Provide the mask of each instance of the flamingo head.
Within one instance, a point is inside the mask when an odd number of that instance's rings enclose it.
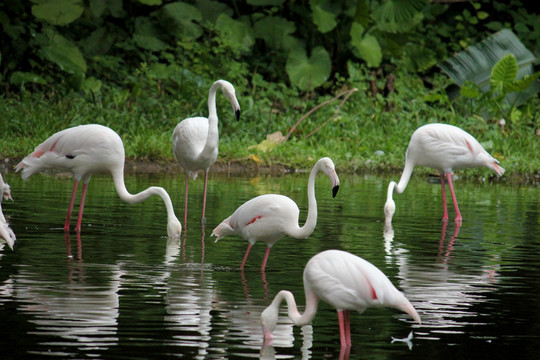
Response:
[[[3,192],[2,197],[3,195],[4,200],[9,200],[13,201],[10,190],[10,186],[6,183],[4,183]]]
[[[403,311],[407,313],[419,324],[421,324],[421,319],[413,305],[410,302],[402,293],[402,297],[401,301],[397,304],[396,308]]]
[[[239,120],[241,111],[240,110],[240,106],[236,97],[235,93],[235,89],[233,85],[229,82],[224,80],[221,80],[221,86],[222,92],[231,104],[236,117],[237,121]]]
[[[318,165],[320,170],[321,170],[330,178],[332,186],[332,197],[336,196],[338,192],[340,184],[339,178],[335,170],[335,166],[333,162],[330,158],[326,157],[325,158],[321,158],[317,163],[317,167]]]
[[[271,305],[265,309],[261,314],[261,320],[264,339],[264,344],[271,344],[273,339],[273,331],[277,325],[278,313],[278,308]]]
[[[170,238],[179,239],[181,235],[182,227],[182,226],[179,220],[175,217],[174,218],[170,218],[168,221],[167,227],[168,237]]]

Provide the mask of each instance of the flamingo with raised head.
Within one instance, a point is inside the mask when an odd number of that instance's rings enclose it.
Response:
[[[217,236],[216,242],[226,235],[237,234],[249,241],[248,247],[244,256],[240,269],[243,270],[252,246],[258,241],[265,241],[267,246],[261,268],[262,273],[265,268],[272,245],[286,235],[298,239],[304,239],[311,235],[316,227],[317,219],[317,205],[315,195],[315,179],[318,172],[322,171],[330,178],[332,186],[332,194],[335,198],[339,188],[339,181],[333,161],[326,157],[320,159],[314,166],[311,171],[308,182],[308,212],[305,224],[301,228],[298,223],[300,210],[295,202],[288,197],[276,194],[266,194],[253,198],[242,205],[229,217],[221,222],[213,231],[211,236]]]
[[[116,132],[105,126],[93,124],[68,128],[56,133],[35,148],[33,152],[22,160],[16,167],[16,171],[22,171],[22,178],[26,179],[34,174],[45,170],[54,169],[71,172],[75,179],[74,185],[65,223],[64,230],[68,231],[78,185],[82,181],[83,185],[77,222],[75,231],[80,233],[83,213],[88,184],[94,173],[111,172],[116,190],[121,199],[129,203],[138,203],[153,195],[161,197],[165,204],[167,215],[167,233],[169,237],[180,237],[182,226],[175,214],[169,194],[161,187],[152,186],[134,195],[127,191],[124,181],[124,170],[125,154],[122,140]]]
[[[312,257],[304,268],[303,279],[306,303],[304,313],[300,314],[297,308],[294,296],[290,291],[282,290],[276,295],[272,302],[261,314],[264,342],[271,342],[273,338],[272,332],[276,326],[281,302],[285,299],[288,309],[288,315],[295,325],[302,326],[311,323],[316,314],[318,303],[321,300],[333,306],[337,310],[339,325],[341,347],[351,346],[350,322],[350,311],[357,310],[360,314],[370,307],[392,307],[408,313],[417,322],[421,325],[421,320],[416,310],[403,293],[396,289],[384,273],[371,263],[353,254],[339,250],[326,250]]]
[[[6,200],[13,200],[11,195],[10,186],[4,182],[2,175],[0,173],[0,238],[4,239],[5,241],[12,250],[16,239],[16,236],[10,227],[3,213],[1,204],[2,198]]]
[[[395,204],[392,197],[394,192],[401,194],[405,190],[415,166],[424,166],[434,168],[440,172],[443,206],[443,221],[448,221],[448,213],[446,204],[445,181],[446,177],[450,189],[456,215],[455,222],[461,224],[462,220],[452,182],[451,175],[453,170],[486,166],[500,176],[506,171],[498,165],[499,161],[490,155],[473,136],[458,127],[446,124],[429,124],[420,127],[413,134],[410,140],[406,154],[405,166],[398,184],[391,180],[387,192],[387,200],[384,207],[386,227],[391,227],[392,218],[395,211]]]
[[[185,201],[184,224],[186,228],[187,219],[188,191],[189,176],[196,180],[199,170],[204,170],[205,174],[203,200],[202,219],[203,225],[205,220],[205,214],[207,190],[208,174],[210,167],[215,163],[218,153],[219,136],[218,131],[218,119],[216,105],[216,93],[219,88],[231,104],[238,120],[240,116],[240,107],[235,94],[235,90],[232,84],[224,80],[217,80],[211,87],[209,91],[208,102],[208,107],[209,113],[208,118],[200,117],[195,117],[187,118],[178,123],[173,132],[172,141],[173,152],[175,157],[179,164],[184,170],[186,174],[185,187]]]

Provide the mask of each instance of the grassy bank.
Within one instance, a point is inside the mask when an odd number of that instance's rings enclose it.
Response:
[[[401,75],[396,77],[395,91],[384,96],[380,93],[374,95],[367,77],[355,83],[340,84],[334,87],[329,96],[302,95],[285,86],[253,81],[235,85],[242,112],[241,119],[237,122],[228,102],[218,93],[218,113],[220,120],[220,163],[250,163],[262,166],[311,167],[315,160],[323,156],[331,156],[343,172],[396,172],[402,170],[406,149],[412,132],[421,125],[434,122],[448,123],[461,127],[477,138],[492,155],[499,159],[507,171],[506,177],[522,176],[529,180],[540,174],[540,158],[538,110],[540,106],[538,99],[534,99],[520,109],[522,115],[500,127],[500,118],[481,112],[475,113],[465,106],[458,107],[444,101],[428,102],[427,99],[440,98],[444,84],[443,78],[429,90],[418,77]],[[68,93],[64,95],[23,92],[16,96],[0,98],[2,136],[0,140],[0,158],[18,160],[30,152],[38,144],[56,131],[79,124],[97,123],[109,126],[120,134],[124,142],[128,159],[135,159],[164,165],[173,163],[174,159],[171,149],[171,133],[178,121],[189,116],[207,116],[207,83],[189,99],[176,97],[151,86],[135,95],[133,91],[111,88],[102,90],[99,97],[81,93]],[[283,143],[263,142],[267,135],[280,131],[284,136],[302,118],[295,130]],[[475,169],[464,172],[466,176],[492,175],[485,169]],[[333,97],[354,87],[359,91],[346,93],[337,99]],[[305,116],[313,108],[317,110]]]

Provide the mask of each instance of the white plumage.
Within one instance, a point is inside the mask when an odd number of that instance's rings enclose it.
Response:
[[[172,141],[173,153],[179,164],[184,169],[186,174],[184,226],[186,226],[187,218],[188,190],[189,175],[195,180],[199,170],[204,170],[205,176],[202,217],[204,222],[205,215],[208,172],[211,166],[215,163],[218,153],[219,136],[218,131],[218,119],[216,105],[216,92],[220,87],[224,95],[231,104],[238,121],[240,114],[240,107],[235,94],[235,90],[232,84],[224,80],[218,80],[212,86],[209,91],[208,104],[209,113],[208,118],[200,117],[194,117],[185,119],[178,123],[173,132]]]
[[[445,176],[449,185],[456,214],[455,222],[461,224],[462,220],[451,179],[452,171],[466,168],[486,166],[500,176],[504,173],[504,169],[498,165],[499,161],[492,157],[472,135],[457,127],[446,124],[428,124],[417,129],[412,136],[407,150],[404,170],[398,183],[391,181],[388,187],[387,198],[384,209],[385,213],[386,227],[390,228],[393,215],[395,211],[395,204],[392,198],[393,191],[401,195],[405,189],[415,166],[424,166],[434,168],[440,172],[443,198],[443,221],[448,220],[445,191]]]
[[[339,179],[335,171],[335,166],[331,159],[326,157],[319,160],[314,166],[310,174],[308,184],[308,215],[305,223],[301,228],[298,222],[300,210],[295,202],[286,196],[275,194],[265,194],[254,198],[241,205],[231,216],[224,220],[213,230],[212,236],[217,236],[216,242],[226,235],[238,234],[249,242],[241,267],[243,269],[252,246],[258,241],[264,241],[267,247],[261,268],[264,271],[270,250],[274,243],[285,236],[301,239],[308,237],[314,231],[317,221],[317,207],[315,195],[315,179],[318,172],[322,171],[330,178],[334,197],[339,189]]]
[[[10,227],[3,213],[1,204],[2,198],[6,200],[13,200],[11,195],[10,186],[4,182],[2,175],[0,173],[0,238],[4,240],[12,250],[16,239],[16,236]]]
[[[261,318],[265,342],[272,341],[272,332],[277,323],[280,305],[283,300],[287,302],[289,318],[298,326],[309,324],[315,316],[320,299],[337,309],[339,322],[341,346],[351,346],[349,312],[354,310],[361,313],[369,307],[391,307],[399,309],[411,315],[416,322],[421,323],[420,317],[413,306],[401,292],[397,290],[383,272],[367,261],[357,256],[341,250],[326,250],[312,257],[305,267],[303,278],[306,302],[304,314],[299,314],[293,294],[285,290],[280,291],[269,306],[261,313]]]
[[[46,170],[53,169],[71,172],[75,179],[74,187],[64,227],[65,231],[69,231],[70,220],[79,181],[83,181],[83,187],[77,223],[75,230],[80,233],[85,199],[88,183],[94,173],[111,173],[117,192],[121,199],[129,203],[137,203],[143,201],[151,195],[157,195],[161,197],[165,204],[167,212],[167,229],[169,237],[179,237],[181,232],[181,225],[174,213],[171,200],[167,192],[162,187],[151,187],[137,194],[133,195],[128,192],[124,183],[124,168],[125,154],[122,141],[118,134],[111,129],[102,125],[90,124],[69,128],[56,133],[35,148],[33,152],[22,160],[16,167],[16,171],[22,171],[22,178],[26,179],[36,173]]]

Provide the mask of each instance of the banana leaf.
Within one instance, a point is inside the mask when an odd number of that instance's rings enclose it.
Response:
[[[466,49],[439,64],[439,67],[460,87],[468,80],[474,82],[482,91],[487,92],[490,90],[490,81],[491,71],[493,67],[501,58],[510,53],[514,55],[518,63],[518,73],[516,79],[520,79],[524,76],[533,74],[534,70],[533,65],[537,60],[533,53],[526,48],[511,30],[505,29],[492,35],[481,42],[475,45],[470,46]],[[518,93],[516,92],[508,94],[506,102],[512,105],[517,106],[536,94],[540,89],[540,84],[537,81],[526,90]]]

